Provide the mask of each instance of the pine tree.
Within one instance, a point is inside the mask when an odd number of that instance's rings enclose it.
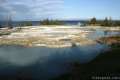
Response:
[[[110,26],[109,23],[109,21],[107,17],[106,17],[102,24],[102,26]]]
[[[91,19],[89,23],[91,25],[96,25],[97,23],[97,21],[95,17]]]

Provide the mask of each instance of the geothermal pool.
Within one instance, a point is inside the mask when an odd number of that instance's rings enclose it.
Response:
[[[10,80],[19,79],[36,80],[47,80],[56,77],[69,71],[69,65],[74,62],[86,63],[92,60],[97,56],[99,55],[101,51],[104,51],[109,48],[108,47],[104,45],[96,44],[97,45],[82,46],[76,47],[78,46],[71,48],[54,48],[36,47],[30,47],[12,46],[0,46],[0,79],[4,79],[8,78]]]

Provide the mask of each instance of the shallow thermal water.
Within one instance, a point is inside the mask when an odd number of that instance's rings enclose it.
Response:
[[[96,44],[97,45],[83,46],[76,47],[70,48],[54,48],[36,47],[30,47],[32,48],[17,46],[0,46],[0,79],[5,78],[3,79],[9,78],[9,80],[14,80],[16,78],[24,79],[41,80],[47,80],[54,77],[58,76],[68,71],[69,71],[69,64],[73,62],[77,62],[84,63],[88,62],[92,60],[98,55],[101,53],[99,52],[106,50],[108,47],[104,45]]]
[[[95,40],[100,38],[103,37],[116,36],[120,35],[120,32],[118,31],[106,31],[98,29],[99,30],[96,30],[92,32],[91,32],[86,36],[90,39],[91,39]]]

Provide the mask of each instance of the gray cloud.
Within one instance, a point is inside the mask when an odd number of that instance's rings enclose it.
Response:
[[[5,0],[0,0],[0,4],[5,3],[7,1]]]
[[[23,17],[25,20],[25,16],[27,18],[31,16],[32,19],[39,19],[45,17],[43,18],[48,18],[49,16],[49,18],[54,16],[57,12],[58,11],[59,11],[63,2],[63,0],[0,0],[0,16],[2,16],[6,14],[11,14],[13,15],[15,19],[20,19],[18,18]]]

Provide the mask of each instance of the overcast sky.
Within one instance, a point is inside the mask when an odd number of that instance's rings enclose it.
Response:
[[[13,20],[37,20],[49,18],[56,19],[87,19],[93,17],[97,17],[99,19],[103,19],[105,17],[110,17],[110,16],[114,19],[120,19],[120,0],[0,0],[0,19],[2,20],[6,18],[7,16],[11,15]]]

